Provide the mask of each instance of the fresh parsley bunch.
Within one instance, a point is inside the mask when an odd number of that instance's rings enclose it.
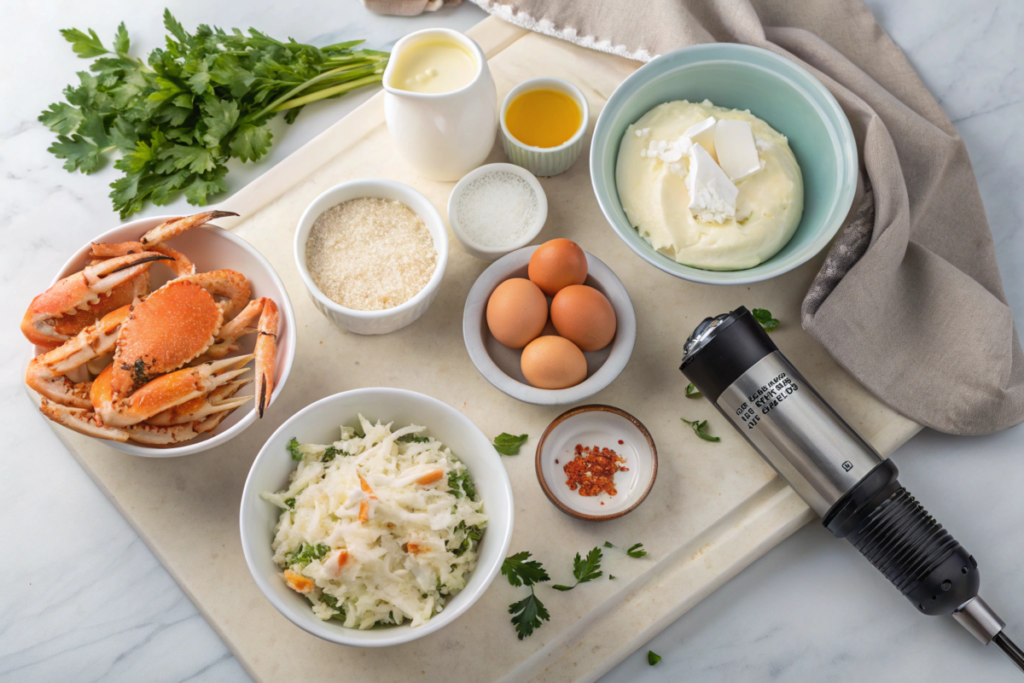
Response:
[[[191,205],[206,205],[210,197],[226,191],[227,160],[256,161],[266,154],[273,138],[267,123],[279,112],[286,111],[285,121],[292,123],[305,104],[337,96],[382,79],[388,53],[354,48],[363,41],[344,42],[320,48],[292,41],[281,42],[251,28],[247,33],[200,25],[192,35],[165,9],[166,47],[153,50],[145,61],[129,55],[130,41],[124,23],[119,26],[109,50],[93,30],[62,29],[62,34],[80,57],[94,60],[87,71],[78,72],[79,82],[64,89],[66,101],[53,104],[38,118],[59,136],[49,151],[65,161],[64,169],[89,173],[99,169],[111,154],[121,153],[114,166],[124,174],[111,184],[113,205],[123,219],[140,210],[147,200],[163,206],[183,192]]]

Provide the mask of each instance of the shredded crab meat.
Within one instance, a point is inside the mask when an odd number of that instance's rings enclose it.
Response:
[[[337,619],[350,628],[367,629],[379,624],[424,624],[464,587],[476,564],[478,545],[487,521],[464,464],[438,440],[421,436],[426,427],[412,425],[391,431],[392,424],[371,423],[360,414],[360,430],[342,426],[340,440],[325,445],[292,443],[289,450],[300,460],[285,490],[261,496],[282,509],[273,542],[274,560],[282,570],[281,579],[311,602],[313,613],[323,620]]]

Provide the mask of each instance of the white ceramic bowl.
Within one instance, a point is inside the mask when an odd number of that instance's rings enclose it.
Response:
[[[508,159],[514,164],[521,166],[540,177],[549,177],[558,175],[569,169],[576,161],[583,147],[584,136],[589,124],[589,107],[585,96],[575,85],[563,79],[548,77],[540,77],[527,80],[514,87],[506,96],[500,110],[499,120],[504,150]],[[524,144],[514,137],[508,129],[505,118],[510,105],[521,93],[541,89],[558,91],[568,96],[575,101],[581,112],[581,124],[573,136],[563,144],[547,148]]]
[[[450,195],[448,203],[448,217],[453,233],[463,249],[472,256],[487,261],[493,261],[517,249],[524,247],[537,237],[546,222],[548,207],[546,195],[537,178],[527,170],[517,165],[504,163],[496,163],[482,166],[469,173],[458,182]],[[522,238],[506,246],[498,247],[487,247],[473,241],[463,228],[458,208],[460,198],[469,184],[481,176],[496,171],[505,171],[523,178],[533,190],[537,198],[537,213],[533,224],[527,230]]]
[[[471,360],[480,372],[492,385],[513,398],[537,405],[562,405],[581,401],[599,392],[616,379],[628,362],[634,346],[636,333],[636,319],[630,298],[623,284],[605,264],[586,251],[588,274],[585,284],[602,292],[608,299],[616,313],[617,327],[612,343],[600,351],[584,353],[588,367],[587,379],[575,386],[558,390],[539,389],[528,384],[520,369],[521,349],[509,349],[495,340],[488,330],[485,313],[489,296],[501,282],[514,277],[526,278],[529,261],[537,245],[515,251],[499,259],[482,273],[471,288],[464,310],[463,325],[464,341]],[[542,334],[557,334],[550,321]]]
[[[257,250],[231,232],[208,224],[191,230],[168,241],[168,246],[180,251],[196,264],[197,273],[219,269],[232,269],[244,274],[250,282],[253,297],[269,297],[277,303],[281,315],[278,337],[277,373],[268,416],[274,412],[273,404],[283,389],[291,370],[296,348],[296,326],[293,309],[284,287],[272,266]],[[167,446],[153,446],[127,442],[106,441],[108,445],[117,450],[137,456],[160,458],[184,456],[204,451],[225,443],[241,433],[258,419],[253,401],[233,413],[212,432],[179,445]],[[112,243],[137,240],[148,231],[171,217],[159,216],[135,220],[101,234],[91,241]],[[86,264],[91,243],[83,246],[65,263],[53,282],[82,269]],[[153,288],[160,286],[172,276],[167,269],[157,266],[151,270]],[[240,340],[242,347],[238,354],[251,353],[255,343],[255,335],[248,335]],[[253,392],[251,384],[241,390],[240,395]],[[35,346],[36,355],[46,350]]]
[[[513,526],[513,501],[510,483],[501,459],[483,433],[462,413],[435,399],[419,393],[394,388],[366,388],[335,394],[312,404],[290,418],[270,437],[254,461],[244,488],[240,512],[241,541],[248,567],[259,588],[277,610],[299,627],[316,636],[335,643],[360,647],[380,647],[401,644],[423,637],[453,622],[481,597],[497,574],[509,548]],[[286,586],[280,575],[281,569],[273,562],[271,545],[281,510],[260,498],[261,492],[282,490],[296,466],[285,446],[295,436],[300,442],[329,443],[337,439],[340,425],[357,426],[359,413],[371,421],[394,422],[396,427],[415,423],[428,427],[427,433],[443,442],[467,465],[489,520],[479,547],[478,562],[464,589],[453,597],[444,610],[419,627],[405,625],[363,630],[345,628],[336,621],[323,622],[313,614],[309,601]]]
[[[443,220],[436,208],[424,195],[409,186],[395,181],[382,179],[361,179],[340,184],[328,189],[313,201],[300,218],[294,244],[295,259],[300,274],[314,304],[329,320],[348,331],[365,335],[387,334],[407,326],[424,314],[438,293],[448,257],[449,247],[447,229]],[[311,278],[306,264],[306,245],[313,223],[326,210],[343,202],[362,197],[389,199],[402,202],[422,219],[432,238],[437,255],[437,263],[435,271],[425,287],[409,300],[396,307],[374,311],[355,310],[337,304],[320,291]]]

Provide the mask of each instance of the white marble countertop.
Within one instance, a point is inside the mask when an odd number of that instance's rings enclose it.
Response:
[[[27,346],[10,324],[1,338],[0,431],[7,440],[0,475],[9,493],[1,501],[0,681],[100,680],[247,681],[246,673],[126,522],[87,477],[25,398],[19,381]],[[801,530],[692,610],[607,675],[605,681],[758,681],[950,680],[1018,681],[1021,676],[993,646],[983,648],[951,620],[923,618],[851,548],[815,524]],[[9,6],[0,29],[0,236],[1,319],[14,321],[76,246],[118,222],[105,195],[115,173],[109,168],[90,176],[68,174],[46,150],[54,136],[34,120],[83,66],[56,32],[61,27],[93,28],[108,41],[118,21],[125,20],[134,43],[148,51],[162,40],[162,3],[133,0],[106,0],[100,13],[94,3],[51,0]],[[1024,132],[1024,5],[1018,0],[870,0],[868,4],[919,72],[967,142],[995,238],[1005,286],[1018,321],[1024,320],[1024,233],[1017,228],[1024,211]],[[981,562],[984,596],[1008,622],[1008,633],[1024,644],[1024,535],[1018,522],[1024,515],[1024,427],[987,437],[962,439],[925,431],[894,455],[904,483]],[[472,5],[410,20],[369,15],[355,0],[313,0],[291,3],[178,0],[172,9],[187,28],[199,23],[260,28],[273,35],[322,44],[361,36],[373,47],[387,48],[408,31],[435,25],[466,29],[485,15]],[[309,107],[290,129],[279,123],[271,153],[263,163],[233,169],[227,180],[236,190],[317,134],[369,95]],[[645,663],[648,648],[664,657],[655,668]],[[168,211],[188,211],[182,200]],[[169,209],[148,207],[148,214],[166,213]]]

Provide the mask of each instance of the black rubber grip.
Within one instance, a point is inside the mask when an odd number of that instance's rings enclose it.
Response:
[[[870,505],[858,511],[856,523],[844,525],[852,528],[845,537],[855,547],[923,613],[931,615],[948,615],[979,593],[980,577],[975,560],[923,507],[906,489],[893,482],[897,487],[885,486],[892,492],[876,505]]]

